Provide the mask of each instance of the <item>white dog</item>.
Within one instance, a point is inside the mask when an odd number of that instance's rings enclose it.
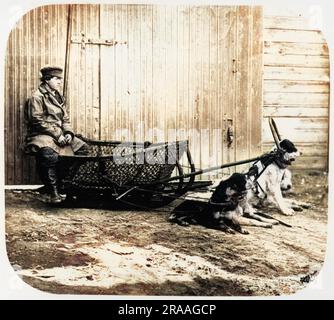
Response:
[[[258,172],[263,172],[257,180],[258,188],[257,193],[257,197],[262,200],[263,205],[273,204],[275,206],[285,215],[292,215],[295,213],[290,202],[283,198],[282,189],[287,190],[292,189],[291,172],[287,168],[300,154],[297,149],[291,141],[286,139],[281,141],[279,145],[282,150],[274,160],[274,161],[265,168],[262,162],[259,161],[256,165],[258,166]]]

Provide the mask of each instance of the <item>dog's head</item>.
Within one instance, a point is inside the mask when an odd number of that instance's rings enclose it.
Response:
[[[243,193],[247,192],[247,190],[251,189],[253,185],[253,183],[248,177],[246,174],[236,173],[234,173],[228,180],[231,188],[239,194],[243,194]]]
[[[213,193],[210,201],[218,203],[221,202],[227,202],[233,199],[235,200],[244,198],[249,190],[253,187],[253,183],[251,179],[245,174],[237,173],[233,173],[227,180],[221,181]]]
[[[284,152],[283,157],[284,162],[285,162],[290,165],[300,154],[300,153],[295,146],[290,140],[286,139],[284,139],[279,143],[280,147]]]

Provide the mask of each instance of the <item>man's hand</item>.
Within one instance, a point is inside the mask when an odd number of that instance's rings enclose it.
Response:
[[[58,144],[61,146],[65,146],[67,142],[66,143],[66,139],[65,136],[61,135],[58,139]]]
[[[70,144],[72,141],[72,135],[70,134],[65,134],[65,136],[66,144]]]

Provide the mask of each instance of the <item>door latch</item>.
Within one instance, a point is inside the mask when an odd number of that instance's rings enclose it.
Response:
[[[234,119],[227,119],[227,125],[228,123],[227,130],[227,145],[229,149],[232,146],[234,139],[233,121],[233,120]]]

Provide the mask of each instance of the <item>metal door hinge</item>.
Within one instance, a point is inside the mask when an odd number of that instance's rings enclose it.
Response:
[[[87,38],[82,32],[81,36],[75,36],[71,37],[71,43],[74,43],[81,44],[81,48],[84,49],[85,49],[86,45],[99,45],[114,46],[118,44],[122,45],[123,44],[127,44],[127,41],[120,41],[112,39],[94,38]]]

